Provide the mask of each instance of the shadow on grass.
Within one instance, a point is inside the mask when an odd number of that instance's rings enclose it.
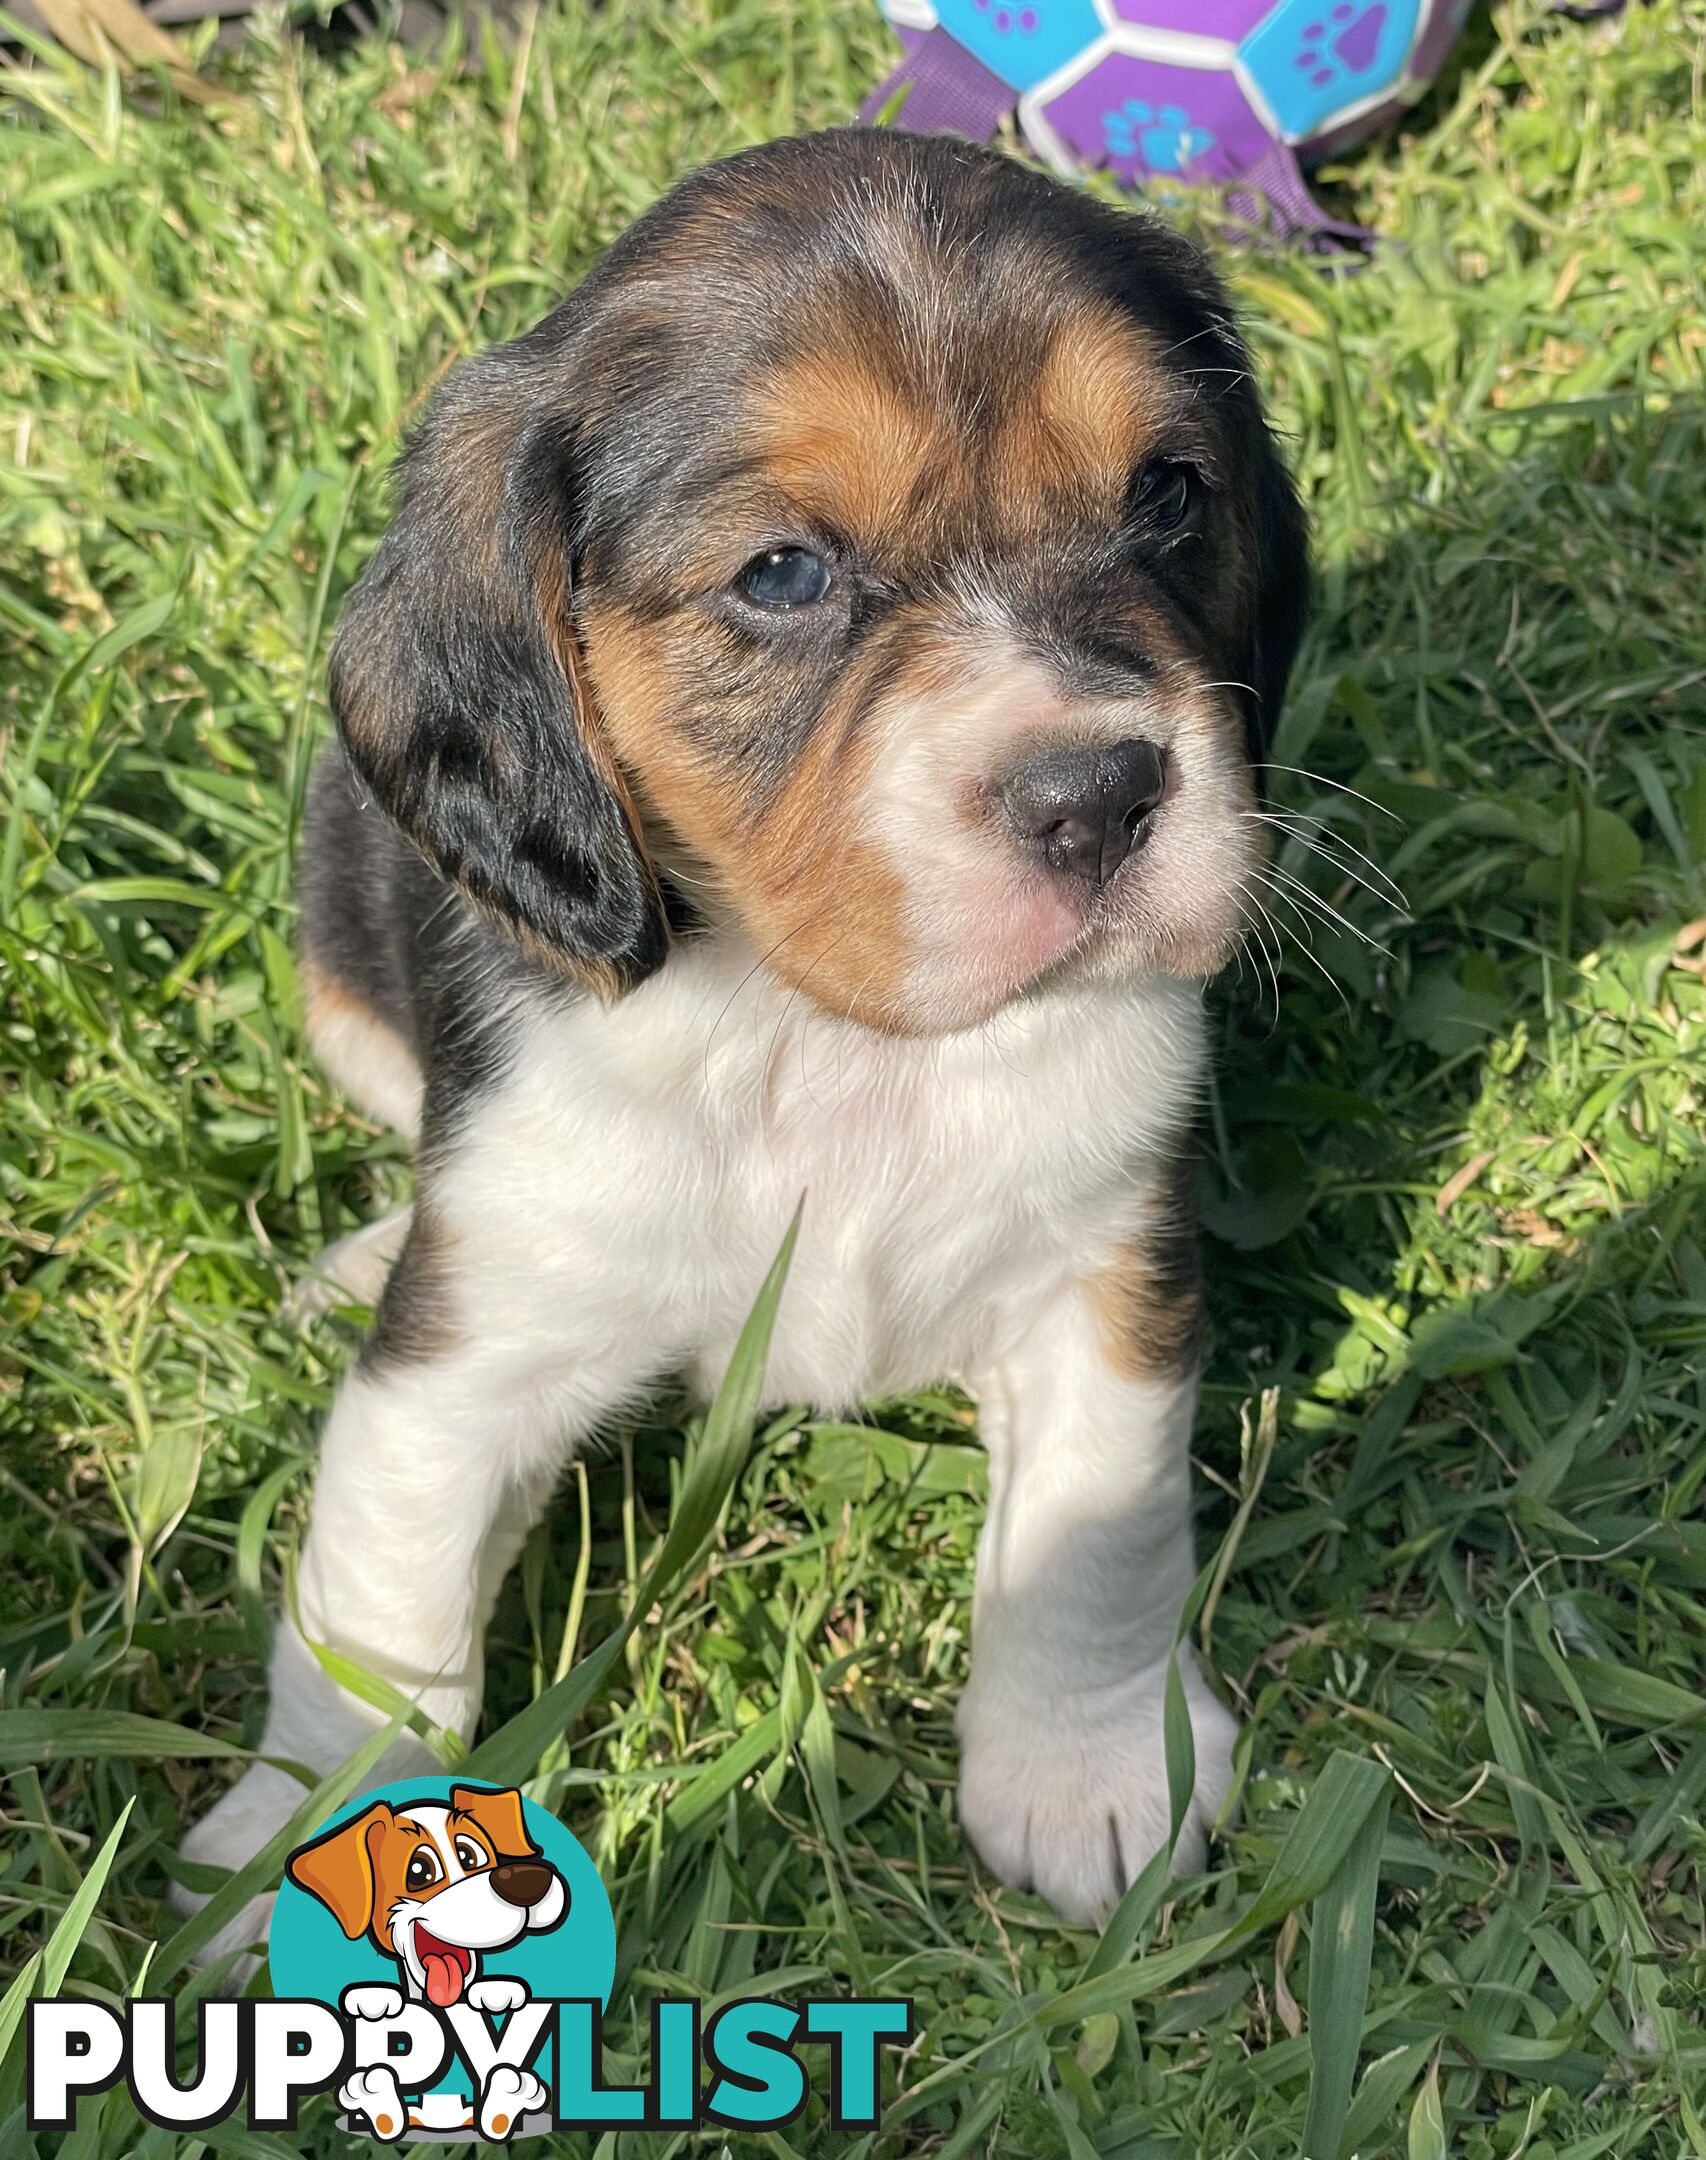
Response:
[[[1254,1713],[1269,1761],[1309,1759],[1333,1730],[1403,1757],[1420,1818],[1448,1846],[1476,1834],[1517,1868],[1570,1821],[1649,1861],[1645,1836],[1700,1716],[1706,1545],[1697,1499],[1706,1468],[1706,1168],[1701,1099],[1706,1070],[1706,707],[1701,700],[1698,490],[1706,407],[1690,396],[1649,404],[1631,395],[1513,419],[1506,455],[1458,478],[1459,494],[1411,508],[1380,551],[1327,572],[1335,598],[1275,757],[1326,776],[1279,775],[1277,793],[1325,822],[1406,888],[1408,914],[1386,907],[1368,866],[1329,840],[1340,871],[1291,842],[1280,859],[1347,919],[1335,924],[1293,886],[1294,915],[1314,916],[1315,962],[1292,955],[1280,975],[1277,1023],[1267,974],[1223,992],[1219,1101],[1202,1173],[1218,1343],[1199,1440],[1211,1470],[1235,1490],[1266,1474],[1217,1625],[1216,1658]],[[1237,1459],[1232,1411],[1264,1387],[1279,1391],[1278,1443],[1265,1467]],[[1388,1880],[1425,1902],[1429,1873],[1415,1853]],[[1497,1760],[1500,1774],[1465,1808],[1466,1763]],[[1545,1834],[1523,1814],[1527,1780],[1545,1796]],[[1513,1714],[1493,1736],[1487,1691],[1504,1691]],[[1600,2075],[1586,2055],[1566,2081],[1585,2091]]]

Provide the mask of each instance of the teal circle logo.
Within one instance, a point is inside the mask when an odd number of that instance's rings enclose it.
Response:
[[[607,2006],[615,1974],[616,1936],[608,1895],[589,1855],[561,1823],[514,1788],[445,1776],[407,1779],[379,1787],[346,1804],[289,1857],[269,1933],[269,1969],[275,1997],[316,2001],[386,2031],[417,2005],[479,2036],[467,2013],[506,2033],[512,2018],[537,2016],[526,2005],[590,1999]],[[410,2085],[407,2047],[358,2067],[338,2089],[347,2124],[385,2141],[526,2135],[549,2126],[552,2041],[548,2038],[527,2067],[471,2065],[459,2052],[425,2084]]]

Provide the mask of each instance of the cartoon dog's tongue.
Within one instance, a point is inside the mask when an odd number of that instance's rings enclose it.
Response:
[[[467,1951],[460,1946],[444,1944],[424,1928],[417,1928],[414,1945],[421,1959],[425,1989],[429,2001],[436,2007],[447,2008],[456,2003],[461,1996],[470,1961]]]

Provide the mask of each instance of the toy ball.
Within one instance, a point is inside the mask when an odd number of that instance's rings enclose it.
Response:
[[[1438,72],[1473,0],[881,0],[907,51],[901,66],[865,108],[871,118],[905,88],[897,124],[919,130],[939,127],[987,138],[1016,104],[1020,129],[1039,154],[1062,171],[1099,168],[1133,184],[1160,176],[1225,183],[1244,180],[1273,196],[1287,193],[1272,182],[1373,132],[1421,95]],[[1299,178],[1294,193],[1308,203]]]

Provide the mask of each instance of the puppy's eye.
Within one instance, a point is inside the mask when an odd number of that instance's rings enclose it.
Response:
[[[425,1846],[416,1849],[408,1864],[405,1876],[405,1887],[412,1892],[429,1887],[441,1879],[442,1869],[435,1853]]]
[[[472,1872],[484,1868],[486,1864],[486,1855],[477,1844],[466,1838],[457,1838],[454,1848],[458,1863],[464,1870]]]
[[[819,556],[806,549],[792,546],[768,550],[754,557],[742,570],[736,584],[747,599],[764,608],[785,610],[814,605],[825,598],[831,582],[829,569]]]
[[[1201,487],[1200,477],[1193,466],[1178,460],[1157,460],[1142,468],[1135,476],[1127,499],[1132,513],[1148,534],[1168,534],[1181,528],[1199,504]]]

